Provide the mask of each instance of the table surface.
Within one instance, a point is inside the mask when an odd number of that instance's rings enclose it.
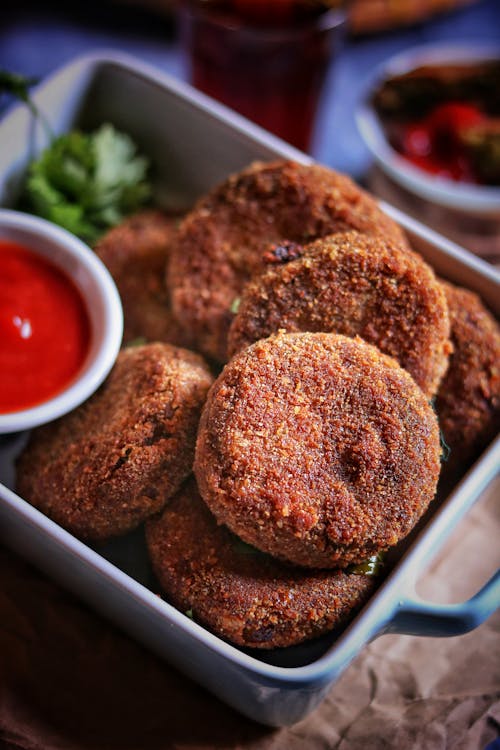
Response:
[[[247,721],[146,652],[8,551],[0,549],[0,748],[88,749],[245,748],[268,750],[333,747],[348,750],[367,748],[451,748],[461,750],[482,750],[500,734],[500,667],[498,663],[500,618],[495,617],[470,635],[445,641],[387,636],[369,647],[347,671],[324,704],[314,715],[291,730],[270,731]],[[76,3],[39,5],[7,1],[0,11],[0,68],[43,77],[82,52],[106,49],[125,51],[181,79],[186,76],[172,20],[150,16],[131,7],[104,3]],[[475,4],[411,28],[348,41],[338,64],[330,72],[318,120],[312,154],[320,161],[363,180],[371,159],[357,132],[354,121],[355,104],[374,67],[392,55],[413,46],[438,41],[500,43],[500,0],[481,0]],[[452,594],[446,572],[460,561],[459,548],[474,554],[473,544],[478,544],[490,567],[499,563],[483,552],[494,547],[498,536],[498,483],[485,509],[476,511],[455,547],[456,562],[445,556],[431,570],[430,589],[441,599]],[[480,566],[479,579],[488,572]]]
[[[0,14],[0,67],[21,73],[43,77],[77,55],[96,49],[114,49],[132,54],[175,76],[185,79],[186,71],[175,34],[175,28],[169,19],[138,12],[134,6],[92,2],[82,4],[82,0],[65,4],[43,3],[43,8],[33,0],[31,4],[4,0]],[[337,65],[332,67],[327,80],[322,104],[318,115],[312,155],[327,165],[361,179],[370,165],[370,156],[359,135],[354,120],[354,110],[361,91],[373,73],[375,67],[394,54],[422,44],[476,42],[500,45],[500,2],[496,0],[480,0],[476,3],[416,26],[370,37],[348,40]]]

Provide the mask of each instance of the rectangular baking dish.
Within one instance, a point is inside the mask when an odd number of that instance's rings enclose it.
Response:
[[[451,532],[499,470],[500,440],[492,444],[452,494],[428,513],[416,532],[392,554],[389,573],[363,610],[344,631],[301,646],[256,655],[224,642],[156,596],[140,531],[97,549],[87,546],[56,525],[14,493],[14,460],[27,436],[22,434],[0,437],[0,539],[189,676],[252,719],[274,726],[290,725],[312,711],[357,653],[372,639],[389,631],[426,635],[456,635],[475,628],[500,605],[500,575],[494,576],[469,602],[453,605],[435,605],[418,600],[413,586]],[[155,166],[157,198],[166,208],[188,208],[197,196],[255,159],[292,158],[306,163],[311,159],[187,86],[128,56],[105,52],[81,57],[57,72],[38,89],[35,99],[56,134],[75,126],[94,127],[106,120],[132,135]],[[414,244],[440,275],[477,291],[496,313],[500,313],[500,276],[493,268],[386,204],[382,207],[405,228]],[[47,131],[33,123],[26,108],[16,107],[0,122],[0,206],[14,206],[26,164],[47,143]]]

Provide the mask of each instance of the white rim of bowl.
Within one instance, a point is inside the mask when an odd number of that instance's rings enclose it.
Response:
[[[123,312],[120,297],[112,277],[102,262],[86,244],[70,232],[42,218],[11,209],[0,209],[0,240],[2,228],[15,230],[26,234],[25,245],[37,253],[36,247],[30,247],[29,236],[42,236],[77,259],[95,283],[101,298],[104,316],[102,338],[93,359],[87,358],[75,380],[57,395],[38,405],[27,409],[0,415],[0,434],[19,432],[53,420],[75,408],[88,398],[102,383],[113,366],[120,349],[123,331]],[[72,278],[83,297],[90,319],[92,315],[84,292],[77,279]],[[71,278],[71,274],[63,268],[63,272]]]

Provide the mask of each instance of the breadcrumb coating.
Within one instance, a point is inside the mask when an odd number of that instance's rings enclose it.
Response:
[[[398,363],[365,341],[327,333],[289,333],[262,339],[241,352],[227,364],[210,391],[200,422],[194,468],[201,495],[218,520],[251,545],[294,564],[312,567],[338,567],[362,560],[400,541],[413,527],[434,496],[440,468],[440,441],[436,416],[425,395]]]
[[[468,468],[500,430],[500,325],[475,293],[444,281],[443,286],[447,298],[451,322],[451,337],[454,349],[447,372],[438,391],[435,406],[444,438],[450,449],[450,455],[442,470],[444,482],[456,481]]]
[[[169,298],[165,282],[165,268],[180,217],[152,209],[148,209],[135,214],[107,232],[97,243],[94,250],[109,270],[117,286],[122,303],[124,315],[124,329],[123,340],[125,344],[136,339],[143,338],[147,341],[160,341],[183,346],[183,337],[179,326],[171,311]]]
[[[420,256],[392,241],[376,235],[371,236],[352,231],[327,237],[304,246],[300,252],[294,247],[293,260],[271,262],[267,270],[247,284],[229,332],[228,345],[229,356],[259,339],[281,330],[288,331],[334,332],[353,337],[357,335],[396,359],[429,397],[433,396],[447,367],[450,349],[448,308],[445,295],[432,270]]]
[[[207,366],[198,355],[166,344],[157,343],[122,349],[112,371],[98,391],[80,407],[58,420],[33,431],[29,442],[17,462],[17,489],[21,496],[69,531],[84,539],[101,540],[128,532],[139,525],[145,518],[161,509],[191,472],[197,428],[202,405],[213,379]]]
[[[167,279],[174,314],[183,328],[190,346],[220,363],[226,360],[227,334],[232,318],[232,307],[250,278],[264,269],[263,254],[268,246],[284,241],[308,242],[332,233],[354,229],[364,233],[380,233],[407,247],[403,233],[396,223],[382,212],[375,200],[347,177],[320,165],[305,166],[289,160],[269,163],[256,163],[239,173],[231,176],[199,201],[181,224],[171,251]]]
[[[191,481],[172,499],[162,515],[147,522],[146,533],[149,553],[156,576],[171,603],[219,636],[243,647],[266,649],[295,645],[346,624],[374,590],[377,580],[372,576],[345,572],[340,570],[314,571],[289,566],[244,544],[225,527],[218,525],[198,494],[195,482]]]

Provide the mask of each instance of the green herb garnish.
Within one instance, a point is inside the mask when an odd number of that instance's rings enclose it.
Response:
[[[142,336],[139,336],[135,338],[128,341],[125,346],[128,347],[137,347],[145,345],[147,341],[146,337]]]
[[[379,575],[384,564],[383,559],[383,555],[379,553],[379,554],[371,556],[362,562],[357,564],[350,565],[347,569],[348,573],[363,575],[374,576]]]
[[[25,103],[36,114],[36,109],[30,98],[29,91],[30,87],[38,83],[39,79],[34,77],[27,77],[23,75],[4,70],[0,70],[0,94],[7,94]]]
[[[95,132],[87,133],[75,130],[54,139],[47,122],[30,97],[29,88],[39,80],[0,69],[0,93],[12,96],[23,102],[45,127],[51,143],[29,167],[22,203],[22,207],[67,229],[89,243],[93,243],[108,229],[121,223],[125,216],[140,208],[151,197],[151,186],[147,180],[148,160],[136,154],[136,146],[128,135],[118,132],[111,124],[104,124]]]
[[[39,119],[45,130],[48,137],[52,138],[52,132],[49,123],[35,104],[30,95],[29,89],[38,83],[39,79],[35,77],[29,77],[16,73],[0,69],[0,96],[5,95],[18,100],[26,105],[34,117],[34,118]]]
[[[232,547],[235,552],[239,554],[250,555],[258,555],[262,554],[261,551],[249,544],[237,538],[232,541]]]
[[[232,302],[230,308],[230,312],[235,315],[238,311],[241,302],[241,298],[237,297]]]
[[[118,132],[111,124],[105,124],[95,131],[88,134],[75,130],[54,139],[50,146],[29,167],[25,193],[27,208],[37,214],[64,227],[89,243],[95,242],[107,229],[120,223],[129,214],[136,210],[150,198],[151,188],[146,176],[149,164],[145,157],[137,155],[135,145],[128,135]]]
[[[185,614],[186,616],[191,619],[194,620],[194,618],[193,609],[191,608],[187,610],[186,609]]]
[[[441,449],[441,453],[440,458],[441,462],[447,462],[451,453],[451,447],[447,443],[445,439],[443,431],[439,424],[439,417],[438,413],[436,409],[435,401],[435,397],[432,397],[429,402],[438,420],[439,432],[440,445]]]
[[[233,533],[228,530],[230,536],[230,540],[231,546],[233,551],[239,554],[246,555],[265,555],[265,554],[253,546],[247,543],[240,539],[237,535]]]
[[[444,436],[443,432],[440,428],[439,433],[440,437],[441,455],[441,462],[447,462],[451,453],[451,448],[447,443]]]

